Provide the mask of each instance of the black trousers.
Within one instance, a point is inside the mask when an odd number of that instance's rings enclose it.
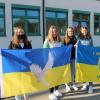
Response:
[[[56,86],[54,87],[49,89],[50,93],[53,93],[55,91],[53,90],[58,90],[58,86]]]
[[[89,82],[89,86],[93,86],[93,82]]]

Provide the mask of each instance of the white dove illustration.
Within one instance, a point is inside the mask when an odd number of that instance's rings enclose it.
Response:
[[[54,61],[54,59],[50,51],[49,53],[48,60],[43,70],[39,65],[35,64],[30,65],[30,69],[33,75],[35,75],[38,81],[43,83],[44,84],[48,86],[49,84],[44,78],[45,75],[48,70],[52,68]]]

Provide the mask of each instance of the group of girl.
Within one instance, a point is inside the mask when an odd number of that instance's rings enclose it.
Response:
[[[82,27],[80,31],[80,33],[78,37],[78,38],[77,40],[74,32],[74,31],[72,27],[68,27],[66,31],[65,37],[62,40],[61,38],[57,27],[53,25],[49,28],[48,33],[48,35],[43,45],[43,48],[51,48],[64,46],[72,44],[71,60],[71,65],[70,63],[71,71],[72,81],[69,87],[69,84],[65,84],[66,86],[66,92],[70,92],[72,87],[76,92],[78,89],[78,88],[75,83],[75,49],[77,45],[77,43],[80,43],[82,45],[92,45],[92,39],[90,34],[89,33],[87,28],[86,27]],[[9,49],[32,49],[32,46],[30,42],[25,34],[24,29],[21,27],[16,27],[14,30],[14,34],[11,41],[9,45]],[[52,100],[57,100],[58,98],[56,97],[61,96],[63,95],[61,94],[63,93],[59,92],[58,87],[60,86],[56,86],[49,89],[50,92],[49,97]],[[92,93],[93,91],[92,82],[87,83],[85,82],[84,81],[83,86],[81,90],[86,90],[87,88],[87,84],[89,84],[88,93]],[[16,98],[15,99],[17,100],[21,100],[21,96],[19,95],[14,97]],[[28,98],[24,93],[24,100],[28,100]],[[70,87],[71,85],[71,89]]]
[[[78,88],[75,83],[75,71],[76,73],[75,68],[75,49],[78,43],[80,43],[82,45],[91,45],[92,47],[92,39],[90,33],[88,31],[87,27],[82,27],[80,30],[80,31],[79,35],[77,39],[76,38],[74,31],[75,30],[71,27],[68,27],[66,31],[65,37],[62,40],[61,38],[58,30],[56,26],[52,25],[54,26],[51,26],[48,32],[48,34],[47,38],[44,43],[43,46],[43,48],[51,48],[64,46],[72,44],[71,59],[70,67],[71,69],[72,82],[70,83],[70,87],[66,82],[65,86],[66,84],[66,92],[70,92],[72,87],[76,92],[78,89]],[[50,92],[49,97],[51,100],[57,100],[58,98],[56,97],[61,96],[62,96],[62,93],[58,91],[58,86],[54,87],[49,89]],[[93,91],[92,82],[86,83],[85,81],[82,85],[84,86],[80,89],[82,90],[86,90],[88,86],[88,93],[92,93]]]

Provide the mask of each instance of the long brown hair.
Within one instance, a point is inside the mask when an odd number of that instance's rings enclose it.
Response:
[[[91,35],[88,31],[87,27],[81,27],[79,36],[80,38],[84,38],[84,36],[82,32],[81,31],[82,29],[86,29],[87,31],[86,38],[91,38]]]
[[[56,41],[60,42],[61,40],[58,29],[56,26],[52,25],[53,26],[50,26],[48,33],[47,39],[49,40],[47,41],[52,41],[50,42],[55,41]],[[52,35],[52,30],[55,29],[57,30],[57,36],[55,40]]]
[[[74,34],[74,29],[72,27],[68,27],[66,30],[66,34],[64,40],[64,41],[67,45],[70,40],[70,37],[68,35],[68,30],[71,29],[73,30],[73,36]]]
[[[23,42],[27,45],[28,45],[28,41],[29,42],[27,37],[24,32],[24,29],[20,26],[16,26],[18,27],[14,27],[14,34],[12,38],[12,43],[18,46],[19,45],[18,32],[17,34],[18,29],[22,30],[24,35],[24,41]]]

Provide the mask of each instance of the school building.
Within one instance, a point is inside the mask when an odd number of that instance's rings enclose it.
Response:
[[[38,48],[42,47],[43,43],[43,41],[47,35],[48,27],[49,29],[50,25],[56,25],[59,29],[61,35],[63,36],[65,35],[65,31],[68,26],[73,26],[75,30],[76,33],[78,33],[80,29],[81,26],[87,27],[93,38],[93,42],[95,46],[100,46],[100,0],[0,0],[0,48],[8,48],[9,43],[11,40],[13,33],[13,27],[20,25],[25,29],[25,33],[29,36],[28,37],[30,41],[31,39],[33,48]]]

